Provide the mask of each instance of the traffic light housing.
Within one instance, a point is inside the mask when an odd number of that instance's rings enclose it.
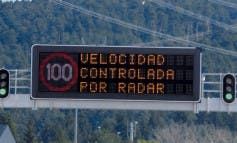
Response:
[[[226,74],[223,79],[223,99],[225,103],[230,103],[234,102],[235,98],[235,82],[236,80],[234,75],[230,74]]]
[[[4,98],[8,96],[9,92],[9,72],[8,71],[4,69],[0,69],[0,98]]]

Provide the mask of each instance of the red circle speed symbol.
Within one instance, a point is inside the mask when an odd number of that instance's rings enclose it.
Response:
[[[40,64],[40,79],[43,84],[48,90],[53,91],[60,92],[68,90],[77,82],[78,76],[78,69],[77,64],[72,57],[64,53],[53,53],[51,54],[46,56]],[[74,72],[73,75],[72,79],[69,83],[62,87],[57,87],[53,85],[52,85],[45,80],[45,76],[44,71],[46,64],[51,60],[57,57],[58,58],[62,58],[68,61],[72,65],[73,71]]]

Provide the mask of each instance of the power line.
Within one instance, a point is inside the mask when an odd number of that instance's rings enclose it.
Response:
[[[207,0],[210,2],[224,6],[232,8],[237,9],[237,4],[235,3],[225,1],[221,0]],[[234,28],[237,28],[237,27],[236,23],[235,25],[230,25]]]
[[[232,8],[237,9],[237,4],[225,1],[221,0],[207,0],[209,1],[213,3],[214,3],[224,6]]]
[[[192,40],[197,38],[200,37],[207,35],[210,35],[208,34],[213,33],[208,31],[206,32],[200,32],[190,35],[189,38],[186,39],[188,40]],[[155,40],[150,42],[143,43],[145,42],[137,43],[136,45],[142,46],[155,44],[158,43],[164,43],[170,41],[170,39],[167,39],[159,41]],[[184,39],[187,37],[188,37],[187,34],[186,36],[178,37]]]
[[[193,18],[204,22],[209,23],[213,25],[217,26],[226,30],[233,31],[237,32],[237,29],[233,28],[232,26],[222,22],[215,20],[212,19],[208,17],[204,16],[200,14],[197,14],[193,12],[177,6],[175,6],[169,3],[165,2],[161,0],[146,0],[152,2],[162,7],[164,7],[177,12],[184,15],[189,16]]]
[[[118,19],[106,16],[96,12],[85,9],[81,7],[67,2],[62,0],[54,0],[51,2],[54,2],[59,5],[67,7],[82,13],[89,16],[95,17],[99,19],[104,21],[122,26],[127,28],[145,33],[156,37],[160,37],[168,39],[170,39],[179,43],[185,43],[190,44],[196,47],[200,47],[205,49],[211,51],[227,55],[229,55],[237,57],[237,52],[235,51],[227,50],[220,48],[215,47],[201,43],[196,42],[187,40],[169,35],[167,34],[165,34],[155,31],[142,27],[134,25],[130,23],[125,22]]]
[[[232,8],[237,9],[237,4],[235,3],[233,3],[221,0],[207,0],[213,3],[228,7]],[[232,25],[231,24],[232,28],[237,28],[237,25]]]

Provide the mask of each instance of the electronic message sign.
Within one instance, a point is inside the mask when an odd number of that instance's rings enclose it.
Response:
[[[124,46],[81,46],[47,45],[34,45],[32,48],[32,99],[47,99],[51,98],[70,99],[82,99],[105,100],[109,99],[120,100],[153,100],[176,101],[199,101],[200,97],[200,49],[191,47],[184,48],[176,47],[156,47],[148,48]]]

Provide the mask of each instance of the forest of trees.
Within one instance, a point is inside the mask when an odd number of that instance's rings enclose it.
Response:
[[[24,1],[12,2],[0,2],[0,67],[4,67],[10,69],[30,69],[31,47],[34,44],[74,44],[124,45],[161,46],[193,46],[186,43],[177,43],[163,38],[159,38],[133,30],[128,29],[117,25],[108,23],[80,13],[71,9],[63,7],[52,2],[54,0],[40,0]],[[136,140],[139,143],[151,143],[196,142],[209,143],[213,142],[218,143],[236,142],[237,122],[237,114],[217,113],[202,113],[196,114],[189,112],[132,111],[85,110],[79,110],[78,117],[78,139],[80,143],[124,143],[129,142],[128,133],[128,124],[133,121],[137,121]],[[190,38],[198,32],[208,32],[207,35],[192,38],[191,40],[225,49],[233,50],[237,51],[237,32],[231,32],[226,30],[192,18],[182,15],[149,2],[142,3],[141,0],[73,0],[67,1],[96,12],[156,31],[179,37]],[[0,123],[9,125],[13,132],[18,143],[72,143],[74,136],[74,110],[42,109],[35,110],[25,109],[6,109],[0,111]],[[225,7],[202,0],[166,0],[170,3],[188,9],[192,11],[232,25],[237,24],[237,10]],[[203,50],[203,72],[237,72],[236,58]]]

